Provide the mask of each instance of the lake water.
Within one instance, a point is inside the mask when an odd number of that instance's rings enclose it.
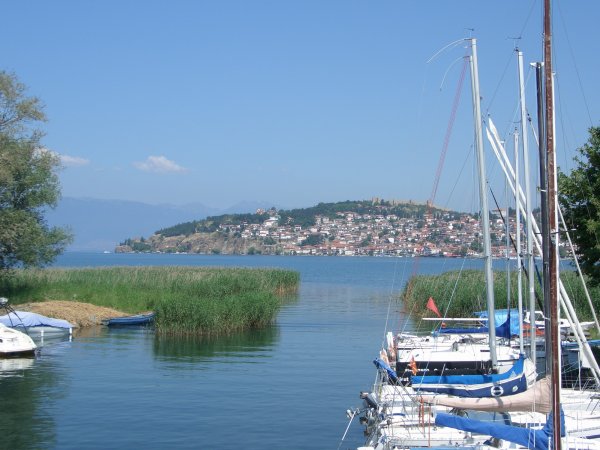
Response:
[[[266,329],[227,337],[208,339],[176,339],[158,338],[151,329],[112,329],[98,327],[82,330],[70,341],[46,343],[37,358],[0,364],[0,448],[13,449],[133,449],[137,448],[154,449],[339,449],[355,448],[363,442],[362,428],[355,419],[344,442],[339,442],[348,423],[345,410],[360,406],[359,392],[370,388],[376,374],[372,361],[379,352],[387,320],[392,326],[401,322],[400,305],[389,300],[397,296],[412,273],[436,273],[452,269],[480,267],[480,261],[430,258],[420,259],[336,257],[230,256],[66,253],[57,261],[56,266],[72,267],[118,265],[177,265],[278,267],[300,271],[301,283],[298,295],[283,306],[274,325]]]

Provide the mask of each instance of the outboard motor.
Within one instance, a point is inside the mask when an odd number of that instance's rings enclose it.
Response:
[[[379,405],[375,397],[372,393],[362,392],[361,391],[360,398],[363,399],[367,407],[375,409],[377,409]]]

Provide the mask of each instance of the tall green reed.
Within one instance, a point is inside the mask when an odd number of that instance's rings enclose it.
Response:
[[[263,326],[273,321],[281,303],[281,296],[296,292],[300,280],[297,272],[275,269],[223,268],[161,266],[157,267],[119,267],[72,269],[36,269],[16,270],[9,276],[0,278],[0,293],[16,304],[33,301],[58,300],[74,300],[117,309],[129,313],[152,310],[157,312],[156,325],[158,330],[167,333],[221,333]]]
[[[429,297],[433,297],[440,312],[447,317],[470,317],[475,311],[486,310],[486,285],[483,271],[471,270],[467,271],[451,271],[436,275],[418,275],[410,278],[401,296],[404,306],[404,310],[413,314],[418,317],[423,317],[431,314],[426,307]],[[494,295],[496,309],[517,307],[518,289],[517,272],[510,273],[510,288],[508,288],[506,271],[494,271]],[[591,319],[591,312],[580,279],[574,271],[562,271],[561,279],[578,315],[581,320]],[[588,287],[596,311],[600,305],[600,287]],[[538,308],[541,309],[542,301],[541,286],[536,278],[535,286]],[[528,306],[528,291],[527,280],[523,276],[522,287],[522,297]]]

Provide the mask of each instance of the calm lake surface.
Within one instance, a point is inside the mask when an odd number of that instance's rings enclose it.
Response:
[[[111,329],[100,327],[82,330],[70,341],[45,343],[38,358],[0,363],[0,449],[93,449],[97,448],[194,449],[354,449],[363,442],[362,428],[355,419],[344,442],[341,438],[348,423],[345,410],[361,406],[359,391],[369,389],[376,375],[372,361],[378,354],[387,321],[393,326],[401,321],[400,305],[394,301],[412,273],[437,273],[452,269],[481,267],[480,261],[436,258],[404,259],[396,258],[171,255],[67,253],[57,261],[56,266],[69,267],[128,265],[168,265],[278,267],[299,271],[302,279],[298,295],[284,304],[274,325],[266,329],[234,336],[209,339],[170,339],[156,337],[152,329]]]

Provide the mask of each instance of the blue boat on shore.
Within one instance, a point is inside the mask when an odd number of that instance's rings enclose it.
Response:
[[[111,318],[101,321],[105,325],[114,327],[121,326],[143,326],[152,324],[154,321],[155,315],[154,311],[150,313]]]

